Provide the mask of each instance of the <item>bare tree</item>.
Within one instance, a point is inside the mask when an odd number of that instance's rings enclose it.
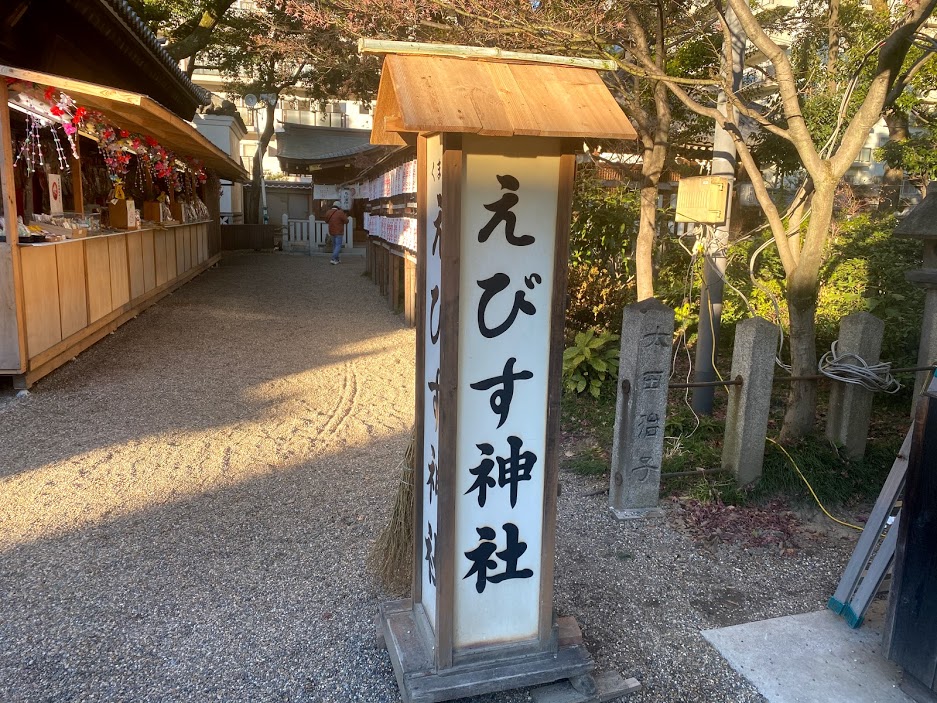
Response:
[[[794,377],[815,375],[817,364],[815,319],[820,270],[830,236],[835,190],[865,143],[869,133],[887,106],[892,105],[929,55],[923,54],[910,63],[905,62],[921,27],[933,13],[937,0],[926,0],[906,6],[903,14],[897,17],[885,35],[877,38],[867,53],[869,77],[861,100],[847,85],[834,131],[824,145],[818,146],[804,114],[798,79],[786,51],[770,37],[746,0],[728,0],[749,39],[771,64],[777,99],[776,110],[765,109],[746,99],[745,93],[732,91],[730,76],[722,75],[722,83],[731,103],[725,116],[674,81],[665,81],[673,93],[689,108],[719,123],[734,136],[741,162],[753,182],[755,194],[766,216],[784,268],[791,329],[791,358]],[[809,208],[809,218],[785,219],[770,196],[764,178],[743,135],[742,120],[746,118],[792,145],[807,176],[798,201]],[[811,432],[815,426],[816,386],[812,380],[793,381],[781,436],[793,440]],[[638,57],[647,70],[655,70],[654,64],[646,57]]]

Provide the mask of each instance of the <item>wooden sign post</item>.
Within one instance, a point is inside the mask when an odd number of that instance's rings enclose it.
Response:
[[[571,618],[558,622],[553,611],[557,459],[569,230],[577,149],[586,135],[634,137],[629,123],[595,72],[588,69],[394,54],[385,60],[371,141],[394,144],[416,139],[418,160],[418,203],[415,546],[412,598],[381,605],[381,629],[406,703],[439,701],[568,678],[587,688],[593,663]]]

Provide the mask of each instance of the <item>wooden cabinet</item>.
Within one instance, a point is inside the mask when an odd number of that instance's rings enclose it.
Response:
[[[14,291],[16,305],[23,305],[23,324],[19,323],[12,305],[6,310],[0,305],[0,330],[10,328],[13,343],[25,342],[27,363],[26,372],[14,371],[14,380],[18,387],[24,387],[59,366],[204,268],[210,261],[208,246],[208,223],[194,223],[173,227],[94,236],[83,239],[19,247],[22,278],[20,289]],[[12,359],[16,350],[10,346]]]
[[[60,341],[62,337],[59,300],[59,287],[55,247],[32,247],[24,250],[22,257],[24,305],[27,322],[27,345],[30,355],[44,351]]]

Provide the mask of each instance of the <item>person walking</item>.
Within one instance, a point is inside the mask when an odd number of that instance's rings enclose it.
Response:
[[[343,237],[346,225],[349,220],[348,216],[341,207],[341,203],[335,200],[331,209],[326,213],[325,220],[328,226],[328,231],[333,241],[333,250],[330,263],[336,266],[340,261],[340,253],[343,243]]]

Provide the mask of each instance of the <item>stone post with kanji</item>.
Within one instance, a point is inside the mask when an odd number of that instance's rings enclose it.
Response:
[[[610,491],[610,508],[619,519],[642,517],[657,509],[658,504],[669,374],[674,326],[674,311],[652,298],[626,307],[623,316],[616,416],[613,440]]]

